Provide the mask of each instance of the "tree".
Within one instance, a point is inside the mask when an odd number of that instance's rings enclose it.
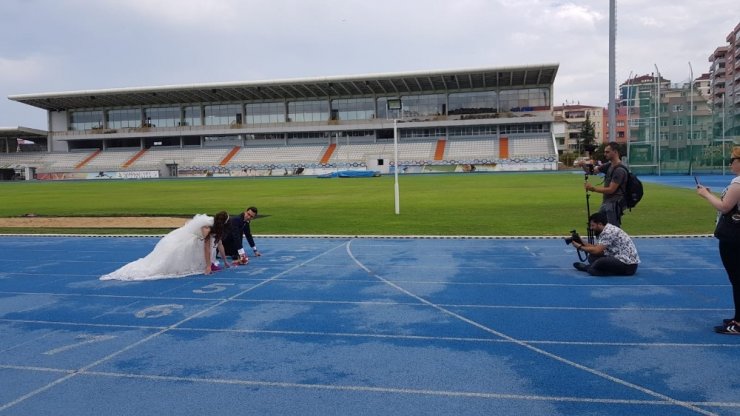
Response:
[[[578,143],[579,150],[592,152],[595,147],[595,130],[594,123],[590,119],[588,111],[586,114],[586,118],[582,125],[580,136]]]

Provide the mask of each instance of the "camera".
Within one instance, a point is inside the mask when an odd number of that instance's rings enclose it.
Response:
[[[595,173],[594,169],[595,167],[593,163],[587,163],[583,165],[584,169],[585,170],[586,170],[589,175],[594,175]]]
[[[564,237],[563,239],[566,245],[571,245],[574,241],[582,245],[584,243],[583,242],[580,236],[575,229],[570,231],[570,236],[568,237]]]

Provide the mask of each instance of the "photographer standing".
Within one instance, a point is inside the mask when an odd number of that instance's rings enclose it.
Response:
[[[589,227],[594,233],[596,237],[595,244],[590,244],[574,239],[571,243],[574,247],[588,253],[588,260],[589,264],[577,262],[572,265],[578,270],[587,272],[591,275],[598,276],[621,275],[629,276],[634,275],[640,262],[636,247],[629,235],[617,226],[607,223],[606,215],[602,212],[598,212],[589,216]]]
[[[614,142],[609,142],[605,147],[604,152],[607,162],[598,166],[591,164],[582,166],[588,174],[597,174],[605,171],[603,186],[595,186],[586,181],[584,186],[586,191],[595,192],[603,194],[603,200],[601,205],[599,211],[605,213],[609,223],[621,228],[621,219],[624,209],[622,201],[625,192],[628,176],[628,172],[621,162],[621,151],[618,143]],[[619,169],[620,165],[624,169]]]

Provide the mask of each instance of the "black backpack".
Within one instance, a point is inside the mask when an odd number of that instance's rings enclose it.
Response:
[[[630,210],[638,204],[642,198],[644,193],[642,183],[636,175],[631,172],[623,165],[621,164],[616,167],[622,167],[628,173],[622,200],[625,208],[629,208]]]

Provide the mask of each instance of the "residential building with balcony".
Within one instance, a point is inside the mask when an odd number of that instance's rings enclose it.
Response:
[[[713,126],[714,136],[719,140],[725,140],[740,144],[740,23],[738,23],[726,37],[727,44],[717,47],[708,58],[710,65],[710,83],[711,103],[714,113]]]

